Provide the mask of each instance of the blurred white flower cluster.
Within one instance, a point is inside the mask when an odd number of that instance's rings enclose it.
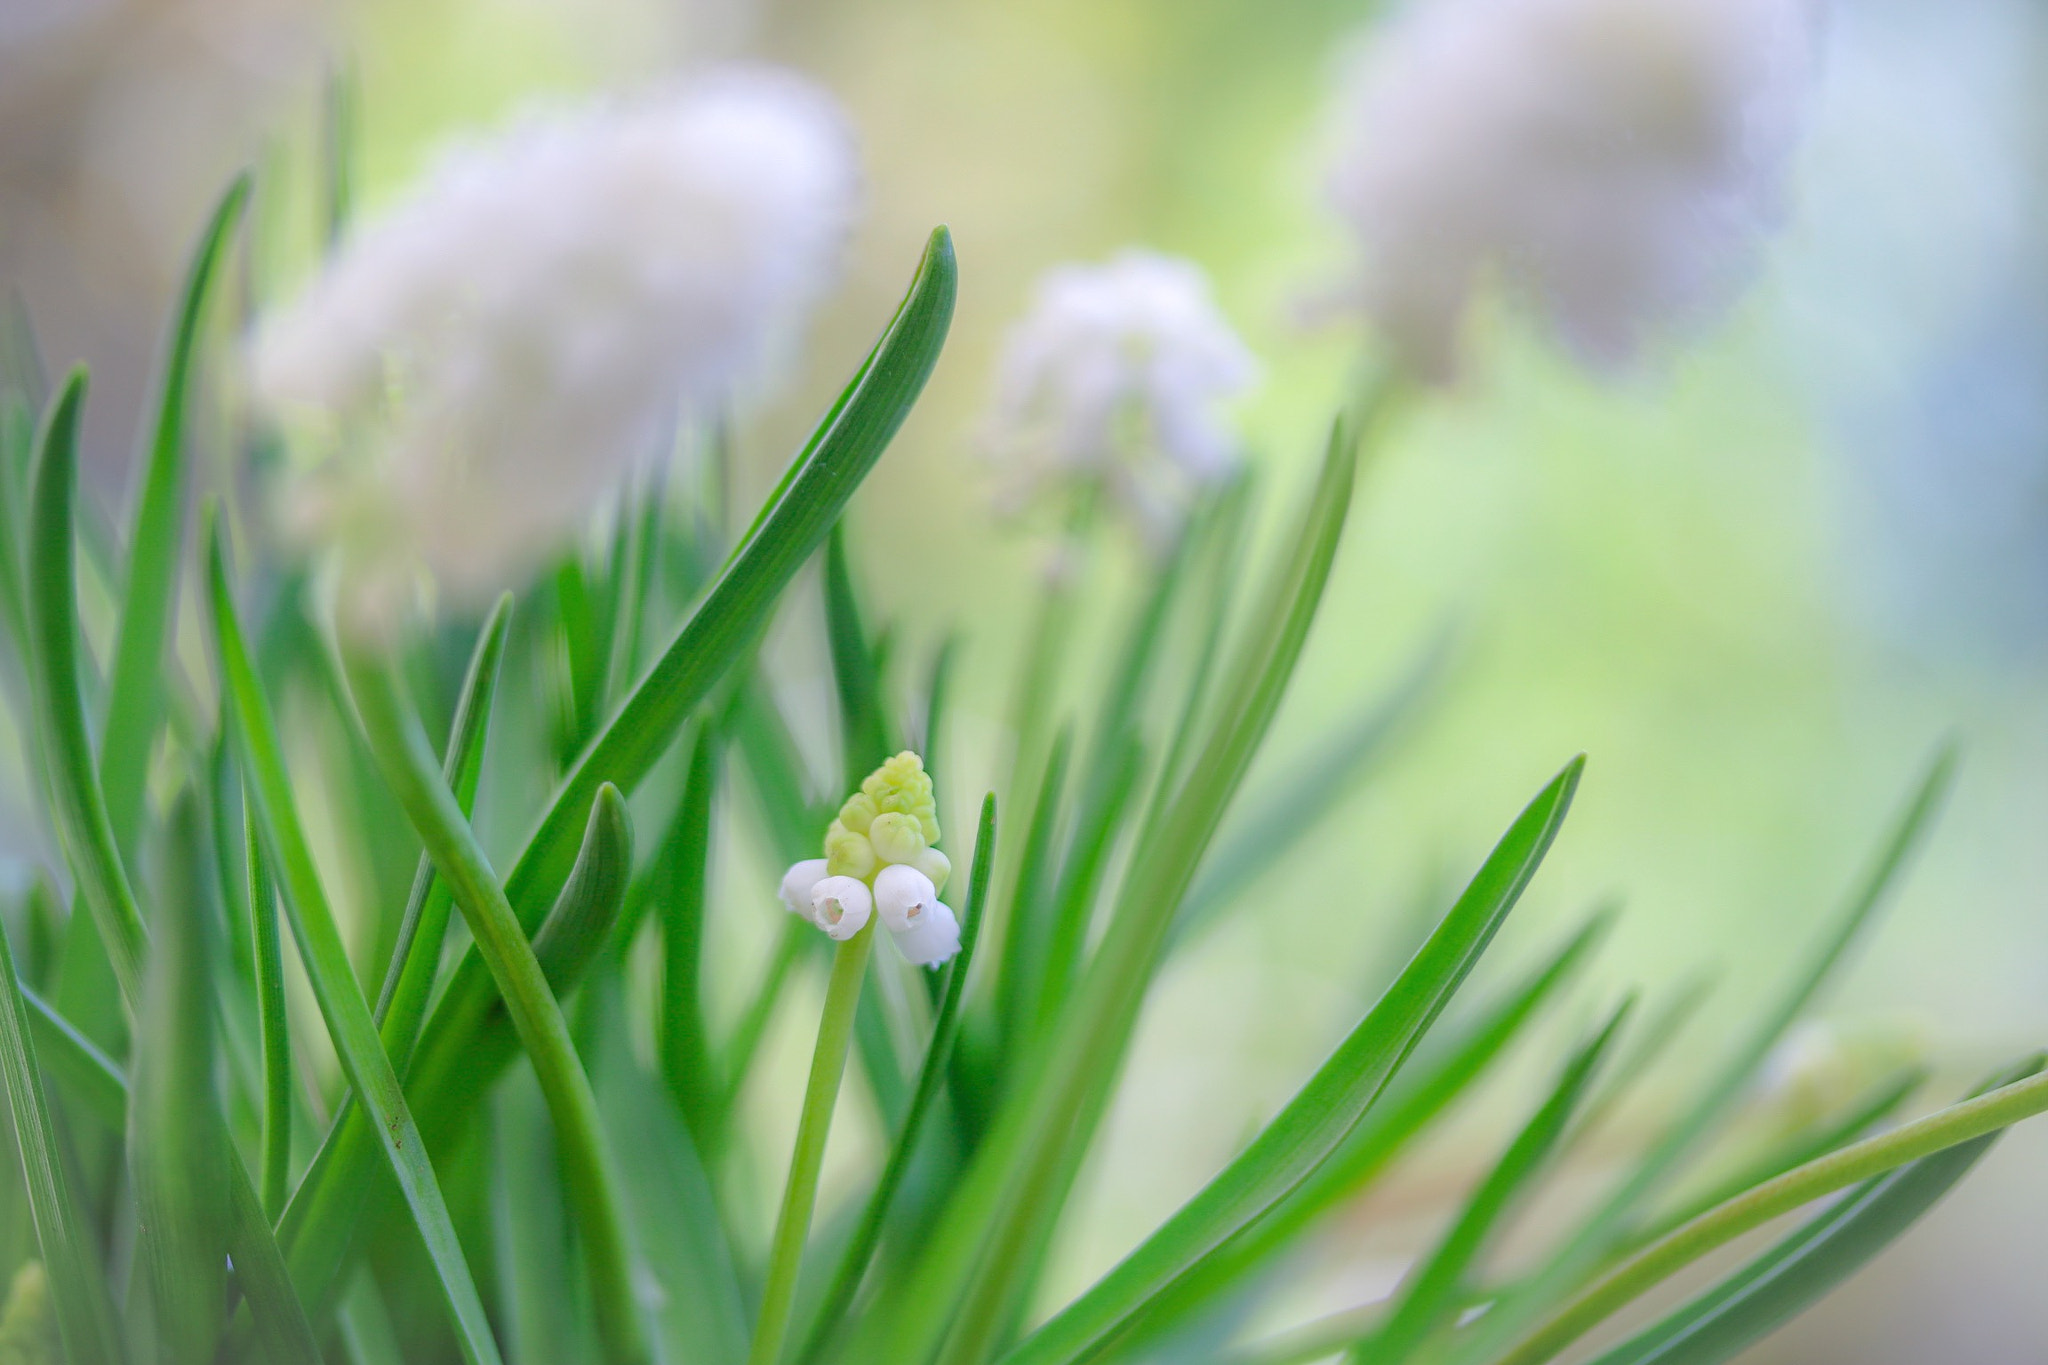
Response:
[[[1755,238],[1780,215],[1781,181],[1814,62],[1819,0],[1416,0],[1365,54],[1341,108],[1338,151],[1327,180],[1333,204],[1356,238],[1361,259],[1355,299],[1413,370],[1435,379],[1454,373],[1471,296],[1495,275],[1537,309],[1570,348],[1596,365],[1626,362],[1660,321],[1698,312],[1718,301],[1740,274]]]
[[[1216,481],[1235,468],[1238,441],[1222,410],[1257,377],[1256,362],[1214,302],[1206,276],[1192,261],[1131,248],[1100,265],[1062,264],[1041,276],[1030,312],[1012,328],[1001,358],[983,445],[1006,479],[1001,501],[1015,509],[1050,485],[1096,481],[1152,535],[1168,527],[1191,488]]]
[[[406,604],[424,568],[447,595],[472,600],[499,589],[582,524],[624,473],[651,453],[678,403],[702,410],[745,386],[832,279],[858,207],[858,171],[848,126],[825,94],[785,73],[752,68],[723,71],[656,95],[531,117],[497,140],[452,150],[414,196],[348,240],[328,269],[294,305],[262,324],[250,364],[258,399],[314,437],[318,460],[293,480],[285,498],[288,523],[344,552],[344,607],[375,625]]]

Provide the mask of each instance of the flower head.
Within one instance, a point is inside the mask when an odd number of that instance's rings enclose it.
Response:
[[[497,139],[452,150],[413,196],[356,235],[297,302],[264,322],[253,343],[251,372],[258,399],[315,437],[316,462],[287,488],[287,519],[317,540],[344,548],[368,605],[409,594],[422,569],[448,594],[477,601],[581,527],[625,470],[651,452],[676,403],[701,406],[726,398],[758,374],[772,342],[795,324],[831,278],[857,202],[857,176],[847,129],[827,96],[789,75],[737,69],[648,96],[531,116]]]
[[[781,897],[791,911],[807,917],[837,939],[851,938],[875,911],[909,961],[934,968],[959,950],[959,925],[953,911],[938,899],[950,874],[950,861],[934,845],[940,836],[932,784],[919,755],[906,751],[884,762],[845,803],[824,837],[825,858],[800,861],[789,869],[782,882]]]
[[[1700,311],[1726,294],[1756,239],[1779,215],[1781,181],[1812,63],[1817,0],[1418,0],[1369,52],[1342,107],[1339,151],[1327,178],[1331,200],[1355,238],[1361,258],[1355,298],[1413,369],[1439,379],[1454,371],[1468,303],[1485,278],[1495,275],[1535,305],[1570,348],[1598,363],[1625,362],[1661,319]]]
[[[1031,311],[1011,329],[1001,360],[984,442],[991,458],[1004,465],[1011,481],[1005,500],[1021,503],[1048,481],[1096,479],[1150,527],[1159,525],[1191,486],[1218,480],[1234,467],[1237,441],[1221,409],[1248,388],[1257,373],[1252,357],[1213,300],[1206,276],[1194,262],[1133,248],[1100,265],[1062,264],[1041,276]]]

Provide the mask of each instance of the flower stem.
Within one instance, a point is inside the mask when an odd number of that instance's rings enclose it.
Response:
[[[787,1335],[803,1247],[809,1231],[830,1124],[843,1077],[867,963],[876,932],[872,922],[852,938],[838,946],[820,1024],[785,1191],[773,1239],[757,1327],[747,1365],[777,1365]]]
[[[1811,1161],[1751,1189],[1683,1225],[1629,1258],[1569,1302],[1493,1365],[1537,1365],[1551,1359],[1584,1332],[1679,1269],[1744,1234],[1810,1202],[1929,1155],[1999,1130],[2048,1109],[2048,1072],[2003,1087]]]

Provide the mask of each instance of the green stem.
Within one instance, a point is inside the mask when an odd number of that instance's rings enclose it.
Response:
[[[255,961],[263,1090],[260,1139],[260,1200],[266,1217],[274,1224],[282,1212],[288,1191],[291,1108],[291,1058],[283,975],[281,937],[273,882],[261,849],[256,814],[245,791],[244,798],[248,901]]]
[[[1505,1355],[1496,1358],[1494,1365],[1541,1365],[1619,1308],[1690,1263],[1746,1233],[1815,1200],[1924,1157],[1999,1130],[2048,1109],[2048,1072],[1956,1105],[1802,1165],[1756,1187],[1685,1224],[1637,1253],[1581,1292]]]
[[[851,1041],[856,1011],[876,930],[872,922],[852,938],[838,946],[820,1024],[785,1191],[773,1239],[757,1328],[748,1357],[748,1365],[777,1365],[788,1330],[803,1247],[809,1231],[827,1139]]]
[[[557,1001],[494,872],[442,776],[417,717],[410,711],[391,665],[348,648],[344,660],[351,690],[371,749],[463,913],[507,1008],[548,1104],[588,1266],[598,1325],[608,1360],[624,1365],[647,1357],[634,1297],[618,1178],[601,1135],[596,1102]]]

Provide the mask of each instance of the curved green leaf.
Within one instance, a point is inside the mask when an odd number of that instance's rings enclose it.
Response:
[[[1258,1219],[1300,1186],[1352,1131],[1470,973],[1535,873],[1566,817],[1584,765],[1576,758],[1524,809],[1415,958],[1324,1065],[1239,1157],[1111,1272],[1006,1356],[1007,1365],[1051,1365],[1088,1359],[1135,1312],[1188,1267]]]
[[[284,902],[310,983],[348,1081],[373,1120],[379,1142],[419,1230],[466,1359],[474,1365],[498,1365],[499,1354],[423,1144],[350,963],[301,826],[269,703],[251,663],[232,597],[220,527],[216,523],[209,541],[209,582],[221,684],[230,701],[245,774],[263,843],[277,872]]]
[[[623,1201],[611,1155],[603,1140],[596,1101],[557,1000],[492,867],[441,774],[423,727],[405,699],[394,667],[345,644],[346,673],[366,737],[383,773],[453,894],[504,1001],[545,1097],[597,1308],[597,1327],[609,1360],[625,1365],[645,1358],[647,1350],[632,1287],[633,1269],[624,1229]]]
[[[89,1228],[82,1223],[72,1195],[43,1088],[11,949],[0,929],[0,1082],[4,1082],[36,1231],[66,1352],[73,1365],[117,1365],[124,1357],[111,1297]]]
[[[1718,1365],[1792,1319],[1860,1269],[1923,1216],[1976,1164],[2001,1135],[1996,1132],[1938,1153],[1867,1182],[1708,1291],[1595,1361],[1593,1365]],[[1989,1082],[1978,1093],[2008,1084],[2039,1068],[2037,1060]]]
[[[250,179],[246,174],[236,177],[217,205],[189,264],[158,382],[157,409],[139,489],[110,672],[99,776],[117,846],[132,851],[142,818],[147,775],[165,692],[162,670],[179,588],[182,532],[187,488],[186,417],[202,312],[227,241],[249,197]]]
[[[918,397],[937,359],[950,324],[958,278],[950,234],[941,227],[932,233],[908,293],[882,336],[791,466],[744,539],[654,664],[577,760],[520,854],[505,883],[506,895],[523,925],[535,925],[573,863],[583,822],[600,785],[610,781],[629,794],[665,750],[681,725],[758,637],[783,589],[834,524],[853,492],[882,454]]]

